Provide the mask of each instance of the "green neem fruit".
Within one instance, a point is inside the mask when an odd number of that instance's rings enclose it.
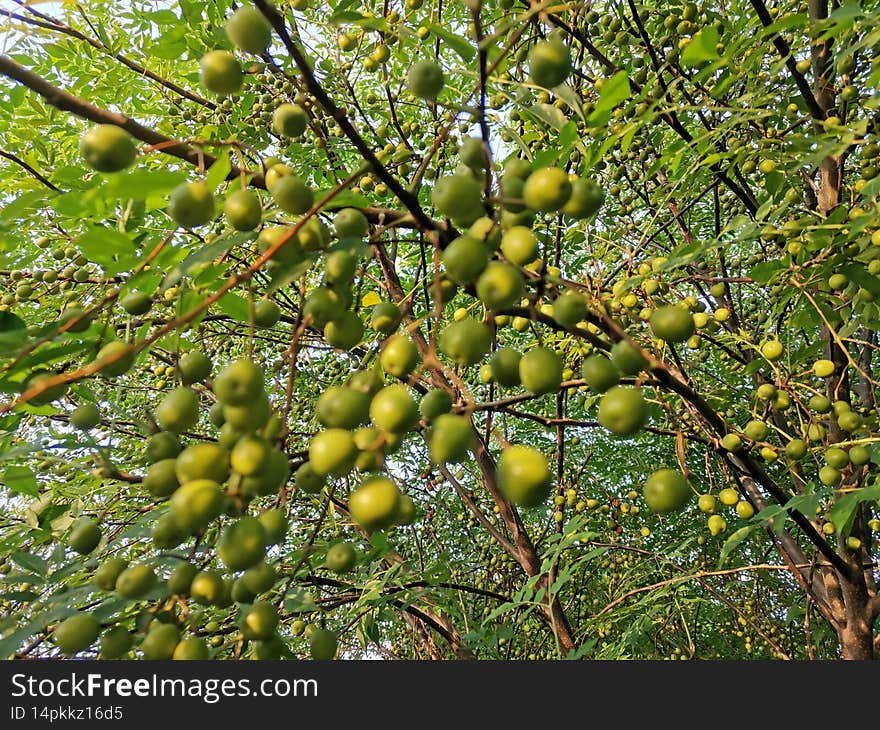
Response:
[[[368,233],[369,227],[369,222],[362,212],[354,208],[344,208],[336,213],[333,220],[333,225],[337,235],[340,239],[347,238],[363,238]]]
[[[382,376],[377,368],[367,368],[369,369],[356,371],[347,381],[346,386],[347,387],[372,395],[376,393],[383,385],[384,381]]]
[[[194,350],[183,355],[178,362],[178,367],[183,385],[189,385],[203,381],[210,375],[212,368],[212,362],[209,357],[200,351]]]
[[[830,399],[823,395],[813,395],[808,402],[810,409],[817,413],[828,413],[832,407],[832,403]]]
[[[848,453],[844,450],[838,447],[832,447],[825,450],[824,457],[825,460],[828,465],[837,469],[843,469],[850,464],[850,459]]]
[[[165,512],[154,524],[151,531],[151,540],[155,548],[161,550],[170,550],[180,545],[188,536],[182,529],[171,512]]]
[[[170,194],[167,211],[171,218],[179,225],[185,228],[192,229],[210,222],[215,216],[215,202],[213,193],[203,181],[179,184]]]
[[[535,84],[547,88],[552,88],[564,82],[571,71],[571,57],[569,49],[561,39],[554,37],[547,40],[536,43],[530,48],[528,56],[530,77]]]
[[[242,615],[240,624],[242,635],[249,640],[265,640],[270,638],[274,633],[279,621],[277,610],[274,605],[265,601],[255,601]]]
[[[842,474],[838,469],[829,465],[827,465],[820,468],[819,473],[819,479],[825,486],[834,487],[839,485],[842,480]]]
[[[156,499],[165,499],[171,496],[178,487],[180,483],[176,475],[176,459],[172,458],[162,460],[154,463],[149,468],[143,479],[142,485],[148,491],[150,495]]]
[[[656,513],[662,514],[681,510],[687,503],[692,495],[692,490],[682,473],[672,469],[661,469],[651,474],[645,482],[644,495],[646,503],[650,509]]]
[[[285,103],[281,103],[276,109],[273,114],[272,121],[272,128],[280,137],[296,137],[302,134],[308,128],[308,117],[304,109],[297,104]]]
[[[223,411],[224,423],[242,434],[256,431],[266,424],[272,413],[271,405],[265,392],[261,391],[251,403],[239,406],[223,405]]]
[[[184,596],[189,594],[192,582],[198,571],[197,567],[191,563],[183,561],[176,566],[168,578],[167,585],[168,589],[171,594]]]
[[[246,516],[224,528],[217,543],[217,555],[226,567],[232,571],[239,571],[244,570],[262,561],[265,555],[266,543],[266,536],[264,528],[256,517]]]
[[[314,216],[305,220],[298,232],[298,237],[303,250],[307,252],[321,251],[325,249],[331,238],[331,234],[329,229],[320,218]]]
[[[378,428],[389,433],[398,434],[408,431],[418,421],[418,406],[404,385],[389,385],[380,390],[373,398],[370,405],[370,417],[374,425]]]
[[[439,416],[434,421],[428,439],[430,461],[435,464],[460,463],[466,459],[473,440],[473,432],[469,417],[456,415],[447,413]]]
[[[127,559],[119,557],[114,557],[103,560],[94,573],[92,579],[93,584],[105,591],[110,591],[114,590],[119,575],[128,567],[129,563]]]
[[[456,238],[441,254],[441,260],[445,268],[446,275],[453,281],[460,284],[466,284],[475,281],[487,266],[489,259],[489,251],[485,244],[467,235]]]
[[[639,349],[627,340],[622,340],[613,345],[610,352],[610,360],[618,369],[624,375],[634,375],[648,366],[649,362],[643,355]]]
[[[179,632],[177,627],[168,623],[155,623],[141,643],[140,648],[145,660],[171,660],[179,640]]]
[[[650,325],[655,336],[670,343],[677,343],[686,341],[694,334],[695,330],[693,315],[682,307],[673,304],[657,308],[650,317]]]
[[[595,393],[603,393],[620,382],[621,374],[617,366],[603,355],[595,354],[586,358],[582,363],[581,374],[588,388]]]
[[[365,422],[369,416],[370,394],[348,387],[332,386],[319,396],[316,405],[315,414],[319,422],[327,428],[353,429]]]
[[[505,221],[504,214],[511,215],[525,214],[527,216],[532,216],[534,211],[528,211],[522,201],[523,191],[525,184],[525,179],[512,175],[506,174],[501,177],[500,186],[503,205],[502,225]],[[512,226],[521,224],[525,225],[525,221],[518,220],[516,224],[511,223],[509,219],[506,221]]]
[[[411,65],[406,76],[406,86],[411,93],[420,98],[431,100],[435,99],[442,90],[445,84],[445,78],[441,66],[434,61],[425,59],[418,61]]]
[[[325,558],[325,567],[330,571],[341,574],[349,572],[353,569],[357,561],[357,553],[353,545],[346,542],[342,542],[331,546],[327,551]]]
[[[257,239],[257,245],[261,252],[265,253],[278,244],[281,244],[271,257],[272,261],[285,264],[293,264],[302,260],[303,254],[301,243],[297,234],[290,234],[290,226],[276,226],[272,227],[263,227]]]
[[[93,315],[86,313],[82,308],[70,306],[61,315],[57,323],[59,327],[65,325],[69,322],[74,321],[75,323],[67,327],[67,332],[80,333],[88,330],[94,319]]]
[[[327,661],[335,659],[338,648],[338,638],[336,632],[320,628],[313,629],[309,640],[310,652],[312,659],[317,660]]]
[[[99,372],[106,377],[118,377],[128,372],[134,364],[137,354],[128,344],[121,340],[117,340],[108,343],[99,350],[95,358],[97,362],[111,357],[113,361],[107,363],[100,367]]]
[[[538,239],[529,227],[522,226],[513,226],[505,231],[501,238],[501,252],[510,263],[520,266],[525,266],[538,258]]]
[[[88,431],[96,427],[101,422],[101,415],[99,409],[94,404],[86,403],[77,407],[70,415],[70,423],[76,428],[83,431]]]
[[[647,404],[638,389],[624,386],[615,386],[608,390],[602,397],[598,411],[598,420],[600,424],[618,436],[629,436],[637,432],[647,423],[649,412]]]
[[[108,173],[121,171],[128,168],[134,163],[137,153],[133,138],[124,130],[114,125],[101,124],[92,128],[83,134],[79,142],[79,152],[89,166],[97,171]]]
[[[769,431],[767,426],[764,422],[756,420],[750,420],[743,429],[743,433],[750,439],[754,441],[763,441],[767,438]]]
[[[288,524],[284,512],[278,508],[270,508],[261,513],[258,517],[266,532],[267,540],[267,544],[271,545],[278,544],[283,541],[288,529]]]
[[[602,188],[595,182],[578,178],[572,182],[572,191],[571,196],[563,208],[565,214],[577,220],[586,219],[596,214],[604,204],[605,194]]]
[[[287,175],[277,181],[273,187],[271,194],[276,205],[284,211],[291,214],[302,214],[309,210],[314,202],[314,193],[307,183],[299,177],[294,175]]]
[[[480,184],[471,173],[450,175],[439,179],[432,191],[431,199],[435,207],[444,215],[457,223],[469,226],[485,212],[482,202],[482,189]]]
[[[401,494],[395,484],[389,479],[385,477],[373,477],[363,482],[360,487],[353,491],[349,499],[349,510],[353,519],[363,528],[369,531],[379,530],[393,525],[397,516]]]
[[[210,658],[210,652],[206,640],[202,637],[191,636],[179,642],[174,649],[171,659],[176,661],[179,660],[191,660],[195,661],[206,660]]]
[[[804,457],[807,452],[807,445],[802,439],[792,439],[787,443],[785,450],[787,456],[792,459],[798,460]]]
[[[856,445],[851,447],[848,453],[849,460],[853,465],[860,466],[867,464],[870,460],[870,453],[866,447],[860,445]]]
[[[326,476],[315,471],[310,462],[306,462],[299,467],[295,473],[294,477],[295,485],[299,490],[309,494],[317,494],[323,489],[326,483]],[[323,451],[323,445],[318,451]],[[322,464],[322,467],[327,465]]]
[[[216,401],[210,406],[208,417],[211,424],[218,428],[222,427],[226,422],[226,417],[224,412],[225,408],[221,402]]]
[[[263,391],[264,373],[260,366],[248,359],[241,358],[227,365],[214,379],[213,390],[218,399],[226,405],[238,406],[253,403]]]
[[[262,209],[260,200],[257,194],[247,190],[237,190],[229,195],[224,202],[223,211],[230,225],[237,231],[251,231],[258,227],[262,219]]]
[[[127,568],[121,572],[117,579],[115,587],[116,592],[121,596],[132,600],[136,600],[144,597],[153,588],[156,583],[156,575],[152,568],[146,565],[139,564]]]
[[[338,317],[327,323],[324,328],[324,336],[328,343],[335,348],[343,350],[350,350],[360,343],[363,337],[364,329],[362,321],[356,313],[346,310]]]
[[[88,614],[77,612],[64,620],[52,632],[52,641],[63,654],[71,655],[89,648],[97,638],[100,631],[100,625],[96,619]]]
[[[224,501],[224,496],[220,485],[216,482],[209,479],[198,479],[184,483],[175,491],[170,500],[171,513],[181,529],[190,534],[202,529],[222,512]]]
[[[402,314],[399,307],[395,304],[391,302],[381,302],[373,307],[371,314],[370,325],[372,329],[382,334],[390,334],[396,330],[402,318]]]
[[[574,327],[585,318],[587,311],[586,301],[581,295],[574,292],[566,292],[557,297],[553,304],[553,318],[560,324],[565,327]]]
[[[100,528],[95,520],[87,517],[81,517],[73,523],[68,540],[69,547],[79,554],[85,555],[90,553],[97,547],[100,542],[102,535]]]
[[[409,495],[401,494],[395,524],[400,525],[408,525],[414,522],[418,515],[418,511],[415,503]]]
[[[146,291],[135,290],[130,292],[120,300],[120,305],[126,313],[135,316],[146,314],[151,309],[153,302],[152,298]]]
[[[232,450],[230,456],[230,465],[233,470],[244,476],[250,476],[255,475],[263,471],[267,465],[272,446],[266,439],[256,436],[249,436],[241,437]]]
[[[739,435],[732,433],[728,433],[721,439],[721,444],[727,451],[736,452],[742,447],[742,440]]]
[[[148,462],[153,463],[163,460],[177,457],[181,450],[181,445],[176,435],[167,431],[163,431],[152,435],[147,443],[146,450],[146,457]]]
[[[858,413],[852,411],[848,411],[840,414],[837,418],[838,427],[847,432],[853,432],[858,430],[862,425],[863,421],[861,417]]]
[[[258,660],[279,660],[287,647],[284,642],[279,636],[275,635],[264,641],[256,641],[252,642],[252,647],[253,651],[252,658]]]
[[[61,383],[47,388],[46,388],[39,394],[30,398],[30,404],[37,406],[46,405],[64,396],[67,392],[69,388],[68,383]],[[54,376],[52,373],[45,371],[37,371],[29,376],[25,382],[23,390],[39,385]]]
[[[535,507],[545,502],[550,493],[552,482],[551,473],[545,457],[531,446],[513,445],[503,450],[497,465],[498,487],[507,499],[517,505],[527,508]]]
[[[461,162],[467,166],[478,172],[486,168],[488,160],[483,145],[483,141],[481,137],[467,137],[462,140],[461,146],[458,151]]]
[[[156,409],[157,422],[163,430],[175,433],[181,433],[190,429],[197,424],[199,413],[199,401],[197,393],[187,386],[181,386],[170,392],[161,400]]]
[[[225,481],[229,475],[229,453],[223,448],[217,444],[208,442],[194,444],[186,448],[176,458],[176,473],[179,483],[183,485],[196,480],[209,480],[219,484]]]
[[[468,230],[468,235],[473,238],[482,242],[491,250],[495,250],[499,249],[502,235],[500,225],[498,222],[487,216],[481,216],[472,224]]]
[[[416,346],[411,339],[402,335],[393,335],[384,344],[380,358],[380,363],[385,371],[396,378],[405,379],[412,373],[419,361],[419,354]]]
[[[489,263],[479,276],[476,283],[476,294],[488,310],[500,310],[516,305],[521,298],[524,290],[524,278],[518,269],[512,265],[504,262],[493,261]]]
[[[203,86],[209,91],[217,95],[226,96],[236,93],[241,87],[244,79],[242,70],[232,53],[222,50],[213,50],[205,54],[200,61],[200,79]]]
[[[562,381],[563,363],[559,355],[553,350],[543,347],[536,347],[524,355],[520,361],[519,368],[520,383],[529,391],[539,395],[558,391]]]
[[[200,571],[193,577],[190,587],[190,595],[195,602],[201,605],[220,605],[226,602],[230,588],[224,580],[219,572],[207,570],[209,571]]]
[[[464,367],[476,364],[485,356],[491,346],[492,334],[490,329],[484,324],[473,319],[465,318],[460,321],[451,323],[441,332],[439,340],[440,348],[447,356],[460,366]]]
[[[269,46],[271,42],[271,26],[259,9],[254,6],[242,5],[226,20],[225,29],[230,40],[240,49],[247,52],[257,54],[264,52]]]
[[[130,650],[134,641],[134,637],[125,627],[117,625],[110,628],[101,636],[99,644],[100,656],[105,659],[119,659],[126,655]]]
[[[335,286],[349,284],[353,279],[357,270],[357,257],[349,251],[345,250],[337,250],[327,254],[325,261],[324,269],[325,281]]]
[[[253,495],[264,496],[276,495],[281,488],[287,483],[291,473],[289,461],[285,453],[277,449],[270,449],[263,469],[255,475],[245,477],[242,481],[240,486],[242,493],[249,496]]]
[[[352,435],[350,431],[338,428],[332,428],[320,432],[313,436],[309,444],[309,463],[313,471],[319,475],[324,476],[328,475],[343,476],[349,473],[354,465],[358,452]],[[297,484],[301,483],[299,469],[297,475]]]
[[[241,579],[245,587],[254,594],[254,596],[261,594],[271,589],[277,580],[278,576],[274,567],[262,561],[249,568],[243,573]]]
[[[322,329],[331,321],[341,316],[345,310],[345,306],[338,293],[326,287],[316,287],[307,296],[302,312],[304,317],[311,317],[313,326]]]
[[[541,212],[555,212],[562,208],[570,199],[572,191],[572,186],[567,173],[562,169],[555,167],[547,167],[533,172],[526,181],[523,190],[523,199],[527,207],[533,210]]]
[[[430,421],[444,414],[449,413],[452,407],[452,399],[447,391],[440,389],[431,389],[421,399],[419,406],[419,410],[422,416]]]

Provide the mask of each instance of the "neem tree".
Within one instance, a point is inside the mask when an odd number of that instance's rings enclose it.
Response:
[[[879,144],[880,13],[855,2],[533,2],[267,2],[90,3],[51,10],[19,1],[5,13],[2,100],[0,383],[2,656],[91,654],[153,658],[390,656],[416,658],[689,657],[872,658],[877,648],[878,427],[875,380],[880,312]]]

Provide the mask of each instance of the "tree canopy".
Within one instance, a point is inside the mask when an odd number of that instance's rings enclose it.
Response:
[[[15,0],[0,11],[0,438],[0,657],[540,659],[871,659],[878,652],[880,500],[877,387],[880,274],[880,12],[872,2],[774,2],[335,0],[31,3]]]

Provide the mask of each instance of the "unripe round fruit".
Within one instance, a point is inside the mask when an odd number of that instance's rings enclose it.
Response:
[[[447,276],[453,281],[460,284],[467,284],[473,282],[486,269],[489,259],[489,252],[485,245],[467,235],[456,238],[443,252],[441,258]]]
[[[176,459],[172,458],[156,462],[150,466],[142,481],[142,486],[149,492],[151,496],[157,499],[164,499],[170,497],[179,486],[179,481],[176,475]]]
[[[357,259],[353,254],[345,250],[339,250],[331,252],[326,256],[324,269],[325,279],[328,283],[335,285],[350,283],[354,278],[357,268]]]
[[[572,182],[572,190],[570,198],[563,208],[565,214],[577,220],[586,219],[596,214],[601,208],[604,203],[605,197],[604,191],[595,182],[578,178]]]
[[[721,490],[717,496],[724,506],[734,506],[739,500],[739,495],[736,489],[728,487]]]
[[[660,515],[680,510],[686,505],[692,494],[690,487],[687,481],[681,473],[672,469],[661,469],[651,474],[645,482],[644,491],[644,496],[647,506]]]
[[[326,476],[318,473],[311,464],[311,462],[306,462],[299,467],[294,476],[294,481],[297,489],[309,494],[317,494],[322,490],[326,483]]]
[[[349,387],[332,386],[319,396],[316,405],[315,414],[319,422],[326,428],[332,428],[353,429],[365,422],[369,414],[370,395],[362,391]]]
[[[129,562],[127,559],[118,557],[104,559],[96,570],[92,577],[92,581],[95,585],[103,590],[108,591],[114,590],[118,577],[128,566]]]
[[[332,631],[320,628],[314,628],[309,639],[310,652],[312,659],[328,661],[335,659],[338,648],[338,641],[337,634]]]
[[[516,305],[521,298],[524,290],[524,278],[517,268],[504,262],[491,261],[479,276],[476,283],[476,292],[478,297],[488,310],[500,310]]]
[[[648,361],[636,347],[626,340],[622,340],[613,345],[610,352],[610,360],[618,369],[624,375],[634,375],[648,366]]]
[[[96,619],[90,615],[81,612],[77,612],[60,623],[52,633],[52,641],[63,654],[71,655],[86,649],[96,640],[100,631],[100,625]]]
[[[325,558],[325,567],[329,570],[339,574],[349,573],[355,565],[357,560],[357,552],[352,544],[345,542],[341,542],[330,547],[327,551]]]
[[[226,96],[236,93],[241,87],[243,82],[243,73],[241,68],[232,53],[222,50],[213,50],[205,54],[200,61],[200,79],[203,86],[209,91],[217,95]]]
[[[452,407],[452,398],[445,390],[439,389],[432,389],[425,394],[421,399],[419,406],[419,410],[422,416],[430,421],[444,414],[449,413]]]
[[[79,430],[84,431],[88,431],[100,424],[101,418],[100,410],[93,403],[86,403],[77,407],[70,415],[70,423]]]
[[[230,454],[230,465],[233,470],[244,476],[252,476],[261,472],[266,468],[272,448],[267,440],[257,436],[247,435],[238,440]]]
[[[503,449],[497,465],[498,487],[507,499],[517,505],[526,508],[535,507],[545,502],[549,494],[552,483],[551,473],[545,457],[541,453],[529,446],[515,445]]]
[[[601,399],[598,411],[598,422],[618,436],[629,436],[639,431],[647,422],[649,414],[648,406],[638,389],[624,386],[615,386],[608,390]]]
[[[716,510],[716,497],[710,494],[701,494],[698,500],[698,507],[702,512],[711,514]]]
[[[561,39],[554,37],[548,40],[535,43],[531,48],[528,55],[530,79],[539,86],[550,88],[557,86],[565,81],[571,70],[571,57],[569,49]]]
[[[537,238],[531,229],[524,226],[513,226],[502,234],[501,243],[501,250],[507,260],[516,265],[525,266],[533,262],[538,256],[539,251]]]
[[[170,498],[170,508],[176,522],[183,531],[190,534],[204,528],[208,523],[219,515],[223,507],[224,496],[219,483],[206,479],[199,479],[182,484]]]
[[[219,484],[225,481],[229,474],[229,455],[226,449],[215,443],[209,442],[193,443],[185,449],[176,457],[175,471],[179,484],[185,484],[192,481],[208,479]]]
[[[339,238],[363,238],[368,233],[369,227],[369,223],[361,211],[354,208],[344,208],[336,213],[333,220],[334,229]]]
[[[190,429],[197,424],[199,413],[199,401],[197,393],[187,386],[180,386],[166,395],[158,405],[156,409],[157,422],[162,429],[174,433],[181,433]]]
[[[271,194],[276,205],[287,213],[300,214],[307,212],[312,206],[314,202],[314,193],[304,180],[294,174],[283,177],[274,184]]]
[[[250,360],[241,357],[228,365],[214,378],[213,390],[218,399],[224,404],[236,406],[251,403],[262,393],[264,376],[262,369]]]
[[[255,328],[265,329],[273,327],[280,320],[281,314],[281,310],[278,304],[272,299],[261,299],[254,303],[253,314],[253,320]]]
[[[279,621],[278,612],[274,605],[266,601],[258,601],[254,602],[248,610],[243,614],[241,624],[242,635],[249,640],[268,640],[274,633]]]
[[[210,653],[208,645],[204,638],[201,637],[191,636],[179,642],[176,646],[171,657],[172,660],[187,660],[202,661],[210,658]]]
[[[834,487],[839,485],[842,479],[841,471],[831,466],[826,465],[820,468],[819,473],[819,479],[825,486]]]
[[[812,370],[817,377],[826,378],[832,376],[835,370],[835,365],[832,360],[820,359],[813,364]]]
[[[354,312],[346,310],[339,316],[327,323],[324,328],[324,336],[328,343],[337,349],[350,350],[360,343],[363,337],[364,328],[359,316]]]
[[[445,78],[442,68],[435,62],[427,59],[418,61],[409,68],[406,78],[406,86],[411,93],[418,97],[431,100],[436,98],[442,90],[445,84]]]
[[[360,526],[369,531],[373,531],[386,528],[394,524],[397,516],[401,495],[395,484],[389,479],[385,477],[374,477],[363,482],[351,495],[349,499],[349,509],[352,517]]]
[[[561,325],[568,328],[575,326],[584,319],[587,313],[587,307],[585,299],[578,293],[570,291],[562,294],[553,302],[553,318]]]
[[[313,471],[320,476],[332,475],[337,476],[342,476],[349,473],[354,465],[358,452],[351,432],[343,429],[331,428],[320,432],[313,436],[309,444],[309,463]],[[298,470],[297,475],[297,484],[300,485],[300,475]]]
[[[244,570],[262,561],[265,555],[266,541],[265,531],[257,518],[252,516],[245,516],[224,528],[217,543],[217,555],[226,567],[231,571],[235,572]]]
[[[742,446],[742,440],[738,434],[730,433],[724,436],[721,441],[722,447],[729,451],[734,452],[738,451]]]
[[[620,382],[621,374],[616,365],[603,355],[595,354],[588,357],[583,361],[581,374],[588,388],[595,393],[603,393]]]
[[[806,455],[807,447],[804,441],[800,439],[791,439],[786,446],[785,451],[787,456],[792,459],[797,460],[802,458]]]
[[[133,644],[134,639],[130,632],[123,626],[118,625],[108,629],[101,638],[99,643],[101,659],[119,659],[129,652]]]
[[[465,367],[476,364],[484,357],[491,345],[491,331],[486,325],[471,318],[467,318],[460,321],[449,324],[440,334],[439,342],[441,351],[461,367]]]
[[[96,362],[111,357],[115,358],[113,362],[110,362],[102,366],[99,371],[104,377],[118,377],[128,372],[133,365],[136,358],[136,354],[132,348],[126,343],[120,340],[115,340],[104,345],[98,352],[95,358]]]
[[[215,214],[215,202],[213,193],[204,182],[197,181],[189,183],[183,183],[172,190],[169,199],[167,211],[171,218],[179,225],[185,228],[192,229],[207,223],[212,220]]]
[[[245,587],[255,596],[270,590],[277,580],[278,575],[274,567],[262,561],[261,561],[246,570],[242,575],[241,580]]]
[[[215,571],[199,571],[192,580],[190,587],[190,595],[195,602],[201,605],[220,605],[226,602],[229,588],[219,573]]]
[[[154,586],[156,582],[156,573],[148,566],[139,564],[127,568],[121,572],[117,579],[115,587],[116,592],[123,597],[133,600],[143,598]]]
[[[283,103],[277,107],[273,114],[272,125],[273,130],[280,136],[289,138],[301,135],[308,128],[308,118],[304,109],[297,104]]]
[[[776,361],[783,353],[784,349],[782,343],[777,340],[771,340],[761,345],[761,353],[766,360],[771,361]]]
[[[738,516],[742,519],[748,519],[755,515],[754,507],[748,502],[743,500],[737,502],[735,509]]]
[[[147,443],[146,450],[146,456],[148,463],[153,463],[167,459],[172,459],[178,456],[181,451],[181,445],[176,435],[169,432],[159,432],[150,437]]]
[[[259,197],[254,193],[248,190],[237,190],[229,195],[224,202],[223,211],[230,225],[237,231],[250,231],[258,227],[262,218],[262,210]]]
[[[230,40],[241,50],[255,54],[260,54],[268,48],[271,42],[271,26],[258,8],[248,5],[242,5],[226,20],[225,29]]]
[[[210,375],[212,367],[212,363],[209,357],[196,349],[183,355],[178,362],[178,369],[180,373],[183,384],[188,385],[203,381]]]
[[[695,333],[694,319],[691,313],[679,306],[669,305],[656,309],[652,314],[650,320],[651,329],[655,336],[670,343],[679,343],[685,341]]]
[[[76,552],[82,555],[86,555],[90,553],[97,547],[100,542],[102,535],[100,528],[96,522],[92,519],[87,517],[81,517],[72,525],[70,534],[68,540],[68,545]]]
[[[473,440],[473,433],[470,420],[467,416],[455,415],[447,413],[439,416],[434,420],[428,440],[429,446],[429,456],[432,463],[437,464],[460,463],[466,459]]]
[[[100,172],[108,173],[121,171],[128,168],[134,163],[137,153],[134,141],[126,131],[114,125],[106,124],[101,124],[92,128],[83,134],[79,142],[79,152],[89,166]]]
[[[720,515],[716,515],[709,516],[708,523],[708,527],[712,536],[716,536],[726,531],[727,527],[726,519]]]
[[[861,466],[868,463],[870,460],[870,452],[864,446],[856,445],[851,447],[848,453],[849,459],[851,463],[857,466]]]
[[[439,179],[432,190],[431,197],[432,202],[439,211],[454,221],[469,225],[479,218],[485,211],[482,204],[482,189],[479,182],[469,173],[467,174],[456,174]]]
[[[523,190],[523,198],[526,204],[530,209],[541,212],[556,212],[565,205],[571,197],[572,187],[567,174],[564,170],[556,167],[548,167],[533,172],[526,181]]]
[[[374,396],[370,406],[370,416],[374,425],[381,430],[394,434],[404,433],[414,425],[418,418],[418,408],[406,387],[402,385],[390,385],[385,387]]]
[[[175,625],[155,622],[142,642],[140,648],[143,653],[144,659],[151,660],[170,660],[179,641],[179,631]]]
[[[504,347],[499,349],[490,357],[489,364],[493,381],[505,387],[515,387],[521,384],[519,371],[522,355],[519,351],[509,347]]]
[[[769,430],[767,426],[764,422],[756,420],[750,420],[742,431],[747,437],[754,441],[764,441],[768,436]]]
[[[389,334],[395,331],[400,322],[402,315],[398,306],[392,302],[381,302],[373,307],[371,315],[370,325],[373,329],[382,334]]]
[[[385,371],[396,378],[405,379],[412,373],[419,361],[418,349],[411,339],[402,335],[394,335],[385,343],[380,356],[380,363]]]
[[[152,307],[153,301],[149,294],[143,291],[137,290],[133,290],[120,300],[120,305],[126,313],[135,316],[146,314]]]
[[[537,395],[545,394],[558,391],[562,380],[563,362],[556,352],[545,347],[537,347],[524,354],[519,364],[519,374],[522,385],[529,391]]]
[[[191,563],[183,561],[177,565],[168,578],[167,585],[169,592],[174,595],[180,595],[184,596],[189,594],[191,584],[198,571],[197,567]]]

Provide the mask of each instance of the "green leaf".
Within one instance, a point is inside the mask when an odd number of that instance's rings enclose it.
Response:
[[[233,319],[245,323],[249,322],[250,318],[250,312],[247,300],[235,294],[227,293],[218,301],[217,306],[221,311]]]
[[[81,252],[91,261],[100,265],[109,273],[114,274],[130,268],[136,262],[137,254],[133,241],[127,236],[114,229],[94,227],[88,230],[77,239],[77,245]]]
[[[631,93],[627,72],[622,70],[606,80],[601,90],[599,99],[588,120],[591,124],[599,126],[606,123],[610,117],[610,112],[619,104],[628,99]]]
[[[752,524],[740,528],[729,536],[722,547],[718,562],[719,567],[724,565],[728,557],[741,543],[745,541],[758,526],[757,524]]]
[[[213,191],[223,182],[224,182],[231,171],[232,165],[228,151],[224,150],[210,167],[205,177],[205,182],[209,189]]]
[[[721,59],[716,47],[720,40],[720,36],[717,27],[710,25],[705,27],[693,36],[691,40],[684,49],[681,56],[681,65],[687,68],[698,66],[704,62],[715,61]]]
[[[461,57],[466,63],[471,61],[475,57],[476,50],[470,42],[452,32],[446,27],[434,23],[430,23],[426,25],[429,31],[441,39]]]
[[[42,576],[46,575],[48,571],[48,563],[43,559],[33,554],[22,552],[14,552],[11,557],[11,560],[24,569]]]
[[[6,469],[0,482],[13,492],[30,496],[36,497],[39,491],[38,484],[35,475],[29,468],[21,466],[9,466]]]
[[[139,168],[132,171],[118,176],[109,187],[110,192],[121,198],[144,199],[152,195],[169,193],[176,186],[186,181],[187,177],[184,172],[161,169],[153,170]]]
[[[849,534],[858,506],[865,501],[872,501],[880,499],[880,482],[870,487],[866,487],[847,493],[839,498],[828,511],[828,519],[835,527],[838,532],[845,536]]]

